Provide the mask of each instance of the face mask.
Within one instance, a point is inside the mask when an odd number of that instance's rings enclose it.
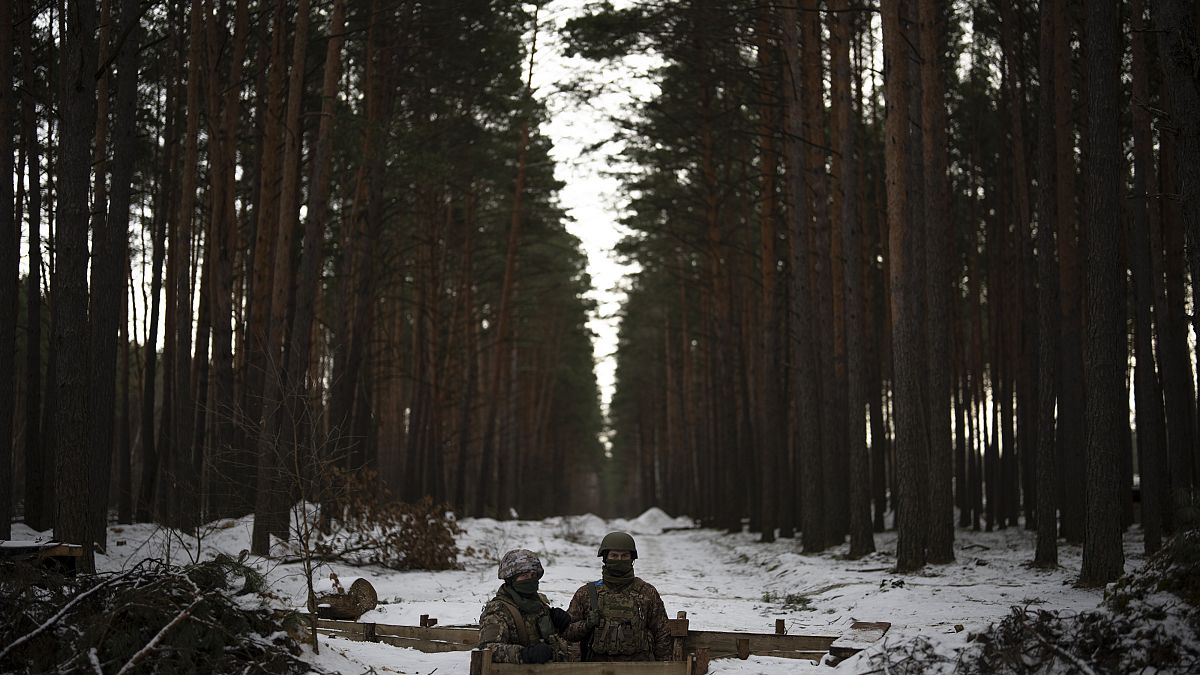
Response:
[[[539,579],[526,579],[528,580],[516,581],[511,582],[511,585],[518,594],[525,596],[533,596],[538,592],[539,584]]]
[[[607,574],[617,577],[622,577],[632,575],[633,571],[633,560],[608,560],[603,563],[603,571]]]

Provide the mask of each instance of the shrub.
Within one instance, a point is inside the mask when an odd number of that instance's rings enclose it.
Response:
[[[247,594],[261,585],[261,575],[237,561],[225,557],[180,569],[156,560],[147,560],[120,574],[65,576],[26,564],[0,565],[0,646],[0,672],[24,673],[101,671],[114,672],[128,666],[130,672],[217,672],[308,673],[314,668],[300,660],[301,646],[286,632],[294,618],[277,616],[266,609],[246,609],[235,596]]]
[[[356,472],[336,472],[332,480],[335,493],[341,496],[324,527],[314,534],[313,550],[317,557],[357,565],[375,564],[397,570],[427,569],[434,570],[457,569],[459,551],[454,537],[463,531],[445,505],[435,504],[428,496],[412,504],[398,501],[374,471],[363,470]]]

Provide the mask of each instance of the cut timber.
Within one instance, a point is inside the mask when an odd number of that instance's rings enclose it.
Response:
[[[317,618],[317,628],[319,633],[335,637],[357,641],[381,642],[390,645],[415,649],[427,653],[439,653],[457,651],[471,651],[479,642],[479,632],[477,628],[432,627],[406,626],[323,619]]]
[[[830,655],[840,660],[850,657],[867,648],[873,643],[881,639],[890,628],[890,622],[854,622],[849,629],[830,645],[828,650]]]
[[[36,566],[54,569],[68,573],[74,573],[83,554],[83,550],[81,545],[56,542],[45,542],[8,540],[0,542],[0,561],[11,562],[27,562]]]
[[[389,636],[413,640],[424,640],[448,643],[462,646],[464,650],[473,649],[479,642],[479,630],[475,628],[427,627],[402,626],[379,624],[376,627],[376,634],[380,636]]]
[[[704,675],[695,666],[695,656],[690,656],[684,661],[675,662],[671,661],[662,662],[650,661],[626,662],[550,663],[537,665],[493,663],[491,649],[472,651],[470,675]]]
[[[743,658],[753,655],[814,660],[819,660],[828,650],[830,645],[838,639],[838,635],[786,635],[708,631],[690,631],[685,644],[685,650],[692,653],[706,648],[712,659],[736,657]],[[741,650],[739,650],[739,641],[745,641]]]
[[[356,578],[344,580],[349,583],[348,589],[336,574],[330,574],[330,578],[314,584],[314,599],[310,606],[310,611],[314,611],[320,618],[355,620],[366,612],[374,609],[378,602],[377,592],[366,578]]]

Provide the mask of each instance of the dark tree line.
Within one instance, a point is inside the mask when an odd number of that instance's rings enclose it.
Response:
[[[539,515],[597,508],[601,465],[600,417],[585,294],[591,286],[580,244],[565,228],[547,138],[538,131],[546,111],[532,96],[529,78],[537,63],[528,35],[542,31],[535,7],[487,0],[428,3],[369,0],[198,0],[37,3],[5,3],[0,29],[0,171],[14,179],[0,181],[0,535],[8,538],[13,506],[28,525],[60,539],[104,548],[108,522],[153,521],[189,530],[214,519],[255,513],[254,549],[265,553],[271,535],[288,535],[288,508],[298,499],[329,502],[332,471],[372,469],[403,499],[445,502],[464,515]]]
[[[625,181],[631,205],[622,251],[639,265],[624,310],[612,423],[623,480],[640,505],[660,504],[736,531],[745,516],[764,541],[799,534],[807,552],[849,541],[852,555],[868,553],[894,510],[900,571],[953,560],[954,527],[1038,529],[1037,563],[1056,564],[1058,540],[1084,544],[1083,581],[1102,584],[1122,571],[1121,533],[1137,519],[1149,551],[1186,522],[1197,482],[1196,393],[1187,309],[1195,300],[1198,193],[1196,3],[982,0],[955,3],[891,0],[875,6],[837,0],[779,3],[690,1],[601,8],[569,25],[573,49],[597,61],[642,51],[662,57],[661,92],[624,119],[627,155],[640,169]]]

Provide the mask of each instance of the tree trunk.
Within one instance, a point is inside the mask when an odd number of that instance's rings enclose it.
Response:
[[[1038,224],[1037,228],[1039,371],[1037,473],[1037,541],[1034,563],[1043,567],[1057,566],[1057,543],[1058,531],[1055,420],[1055,411],[1059,387],[1058,376],[1059,317],[1058,272],[1053,230],[1057,222],[1055,184],[1056,171],[1054,147],[1055,123],[1053,112],[1055,90],[1054,52],[1057,39],[1052,4],[1053,0],[1041,0],[1039,4],[1040,36],[1039,50],[1038,185]]]
[[[237,132],[240,119],[240,86],[225,87],[218,70],[219,60],[218,44],[225,36],[218,33],[218,17],[208,11],[208,86],[210,135],[215,140],[210,151],[210,168],[214,183],[212,192],[209,254],[213,259],[210,264],[213,278],[208,299],[212,321],[213,405],[210,412],[214,432],[212,460],[209,465],[209,504],[214,518],[239,517],[251,511],[244,497],[252,486],[249,468],[243,464],[235,447],[237,435],[237,406],[233,357],[233,335],[234,251],[238,221],[236,208],[237,200],[235,177]],[[246,50],[248,26],[247,0],[236,0],[232,51],[229,61],[228,82],[241,83]]]
[[[270,322],[272,315],[277,229],[279,224],[281,143],[283,131],[284,81],[286,74],[287,14],[283,0],[276,0],[271,19],[271,38],[266,97],[261,105],[265,107],[262,154],[260,167],[253,264],[252,294],[249,300],[249,319],[244,334],[243,348],[247,356],[241,410],[251,429],[247,444],[254,448],[255,486],[250,500],[256,513],[266,514],[271,511],[271,500],[278,487],[274,480],[274,443],[266,421],[270,413],[264,405],[267,379],[278,365],[270,362]],[[268,518],[257,518],[251,545],[252,553],[266,555],[271,524]]]
[[[1178,204],[1186,236],[1189,267],[1193,273],[1200,269],[1200,176],[1200,86],[1196,74],[1200,57],[1195,3],[1176,0],[1152,0],[1154,26],[1157,32],[1160,58],[1163,66],[1165,101],[1175,135],[1171,144],[1174,166],[1178,168]],[[1194,401],[1189,401],[1187,429],[1172,420],[1168,428],[1180,429],[1181,443],[1171,443],[1172,463],[1172,477],[1178,481],[1171,487],[1178,497],[1183,498],[1183,491],[1199,482],[1200,456],[1195,434]],[[1193,319],[1200,330],[1200,320],[1193,311]],[[1199,285],[1193,276],[1193,296]],[[1186,334],[1186,328],[1176,327],[1181,334]],[[1183,386],[1178,384],[1176,390],[1182,395]],[[1164,141],[1162,153],[1169,151]]]
[[[823,99],[823,60],[820,42],[819,0],[805,0],[801,4],[800,20],[802,48],[800,59],[803,88],[807,95],[802,98],[804,109],[804,129],[802,140],[806,143],[808,186],[811,190],[813,225],[807,236],[811,239],[809,251],[814,303],[808,311],[816,310],[815,345],[819,375],[821,428],[831,432],[822,436],[822,479],[821,483],[826,544],[840,543],[845,533],[844,510],[839,508],[844,492],[837,481],[836,467],[843,448],[844,435],[836,432],[836,371],[834,361],[834,341],[831,260],[832,232],[829,208],[829,181],[825,162],[826,142],[825,109]]]
[[[285,472],[293,466],[295,449],[287,444],[294,439],[283,416],[285,399],[295,393],[285,390],[286,377],[283,348],[287,338],[285,330],[293,278],[292,262],[293,252],[292,242],[297,223],[299,206],[298,199],[301,142],[303,134],[300,118],[303,98],[304,66],[310,13],[308,0],[300,0],[295,16],[295,28],[287,94],[286,117],[276,120],[282,144],[282,156],[277,221],[271,228],[276,238],[271,247],[274,253],[268,320],[263,332],[264,340],[264,393],[263,426],[258,445],[258,487],[256,493],[254,530],[252,534],[252,549],[266,552],[270,534],[284,539],[288,538],[286,508],[289,496],[293,494],[298,476]]]
[[[776,255],[775,251],[776,231],[775,185],[777,158],[773,136],[775,128],[773,116],[774,56],[771,40],[772,28],[768,9],[760,6],[755,28],[759,76],[760,122],[758,133],[760,172],[761,278],[762,283],[760,305],[761,328],[758,419],[758,503],[761,530],[760,541],[766,543],[775,541],[777,522],[776,478],[781,436],[776,430],[786,429],[786,416],[779,411],[780,392],[776,375],[780,370],[778,315],[775,283]],[[681,306],[681,311],[686,312],[686,306]]]
[[[856,204],[858,195],[856,147],[858,122],[852,104],[850,51],[854,21],[849,0],[839,0],[831,6],[831,38],[832,108],[837,131],[834,135],[837,146],[833,156],[832,173],[838,180],[835,195],[839,204],[836,240],[841,242],[841,252],[845,261],[841,276],[835,276],[835,281],[843,290],[844,377],[845,381],[846,449],[849,454],[849,505],[850,557],[857,558],[875,552],[870,509],[870,470],[866,444],[866,423],[864,416],[867,398],[863,320],[863,293],[862,234]]]
[[[919,571],[925,564],[928,529],[928,507],[921,489],[921,477],[927,473],[924,436],[920,422],[924,415],[919,358],[919,297],[922,291],[920,271],[912,266],[913,250],[924,242],[915,240],[909,212],[908,195],[914,188],[909,179],[909,80],[908,48],[901,26],[901,0],[888,0],[882,4],[884,45],[886,68],[885,94],[888,106],[885,130],[885,146],[890,246],[891,306],[894,323],[894,372],[897,490],[897,572]]]
[[[1135,309],[1135,403],[1138,467],[1140,476],[1141,512],[1146,554],[1152,554],[1160,548],[1163,523],[1162,502],[1168,495],[1165,457],[1167,449],[1162,390],[1153,343],[1152,311],[1157,293],[1152,267],[1151,227],[1159,218],[1158,200],[1150,196],[1150,190],[1157,185],[1152,132],[1149,59],[1147,47],[1146,0],[1134,0],[1132,4],[1132,112],[1134,151],[1133,205],[1130,235]]]
[[[332,137],[334,125],[334,107],[341,70],[341,52],[345,37],[344,17],[345,13],[344,0],[335,0],[326,49],[322,87],[322,108],[316,143],[313,151],[310,202],[306,216],[294,314],[287,354],[285,391],[289,407],[286,421],[292,429],[299,429],[308,415],[302,407],[307,402],[309,393],[305,381],[310,368],[311,340],[321,265],[324,259],[323,252],[324,235],[329,219],[329,200],[332,158]],[[315,467],[317,457],[310,457],[307,461]]]
[[[88,395],[87,286],[89,205],[88,194],[92,154],[90,144],[95,122],[96,16],[94,3],[69,1],[64,19],[66,28],[60,52],[60,104],[61,126],[58,195],[58,230],[55,243],[56,261],[52,278],[53,350],[56,361],[55,402],[56,475],[54,537],[61,542],[84,545],[82,567],[86,572],[95,569],[89,526],[92,508],[88,432]]]
[[[949,407],[951,399],[952,371],[944,356],[951,353],[950,337],[952,273],[951,242],[954,236],[949,216],[949,197],[946,150],[947,146],[944,89],[943,35],[945,31],[941,3],[930,0],[920,0],[920,50],[922,57],[922,110],[925,207],[925,240],[922,244],[926,252],[926,348],[928,364],[928,432],[930,516],[928,559],[930,563],[942,564],[954,561],[953,456]]]
[[[816,334],[810,300],[814,295],[810,280],[811,256],[809,241],[811,211],[808,204],[806,175],[808,171],[806,151],[802,140],[804,113],[804,90],[801,75],[797,9],[786,4],[780,7],[784,56],[787,72],[784,101],[785,111],[785,149],[789,223],[788,236],[791,259],[791,333],[793,337],[793,366],[791,370],[795,424],[793,437],[796,448],[797,471],[800,478],[802,547],[806,553],[816,553],[828,547],[824,513],[823,470],[816,342]]]
[[[22,58],[22,138],[27,148],[27,171],[29,178],[27,220],[29,229],[28,248],[28,274],[26,290],[27,328],[25,427],[25,523],[35,530],[41,531],[51,527],[53,514],[44,508],[46,493],[53,490],[53,447],[44,443],[41,433],[42,393],[42,309],[43,303],[41,275],[42,259],[41,243],[42,197],[40,146],[38,136],[37,95],[43,84],[35,71],[32,41],[36,29],[34,0],[27,0],[21,8],[28,21],[28,29],[22,24],[20,43]]]
[[[116,406],[114,397],[117,385],[118,340],[121,330],[122,303],[126,303],[125,275],[133,173],[135,163],[137,124],[137,54],[140,44],[140,11],[136,0],[123,0],[120,9],[120,30],[130,29],[117,56],[118,69],[117,98],[114,115],[111,201],[107,218],[96,218],[93,225],[93,243],[91,315],[91,416],[88,436],[93,440],[92,478],[94,485],[92,536],[104,549],[107,533],[107,516]],[[104,40],[107,29],[100,33]]]
[[[13,145],[12,122],[16,108],[17,92],[11,87],[14,61],[13,36],[16,3],[5,1],[0,7],[0,88],[0,153],[0,192],[0,260],[0,539],[10,539],[13,497],[13,474],[14,437],[13,432],[16,373],[16,330],[19,294],[19,265],[18,226],[15,218],[13,184]],[[29,351],[38,351],[36,346],[30,344]]]
[[[1119,422],[1128,415],[1128,398],[1124,375],[1127,363],[1124,312],[1112,298],[1125,298],[1123,272],[1120,260],[1120,229],[1121,149],[1119,131],[1120,66],[1122,55],[1119,8],[1116,3],[1099,3],[1088,8],[1086,25],[1088,98],[1087,140],[1090,186],[1088,191],[1087,262],[1087,337],[1085,359],[1088,388],[1087,405],[1087,523],[1084,541],[1081,583],[1098,586],[1116,580],[1123,572],[1123,553],[1121,537],[1119,462],[1123,424]]]
[[[1086,439],[1084,425],[1085,395],[1082,356],[1081,278],[1075,196],[1075,154],[1072,112],[1071,77],[1071,37],[1068,9],[1069,0],[1055,0],[1055,69],[1054,73],[1056,142],[1057,242],[1060,267],[1061,332],[1060,353],[1061,370],[1058,421],[1059,480],[1062,485],[1062,534],[1069,542],[1078,543],[1083,539],[1084,514],[1083,475],[1079,469],[1084,463],[1082,449]]]
[[[174,112],[169,112],[166,135],[167,148],[160,172],[155,213],[152,219],[152,259],[149,327],[143,348],[144,358],[141,422],[141,435],[143,466],[137,500],[135,519],[141,522],[149,521],[156,513],[156,493],[161,491],[159,484],[160,449],[157,445],[157,435],[155,430],[158,352],[157,348],[163,279],[163,266],[166,250],[167,216],[172,192],[165,177],[171,176],[174,154]],[[168,107],[173,109],[174,105],[169,102]]]
[[[530,139],[531,115],[527,112],[522,118],[517,150],[515,183],[504,271],[493,350],[494,354],[489,392],[488,409],[481,451],[481,464],[477,484],[475,515],[482,515],[488,507],[489,498],[496,498],[495,491],[490,489],[493,482],[492,466],[497,450],[497,431],[500,403],[500,387],[509,374],[507,366],[509,362],[507,355],[517,253],[519,247],[521,227],[524,219],[523,200],[525,189],[527,155]],[[531,48],[524,97],[532,97],[533,57],[536,51],[536,42]],[[538,15],[535,9],[533,20],[534,41],[536,41]],[[525,100],[523,105],[530,106],[530,100]],[[496,509],[504,505],[496,501]]]

